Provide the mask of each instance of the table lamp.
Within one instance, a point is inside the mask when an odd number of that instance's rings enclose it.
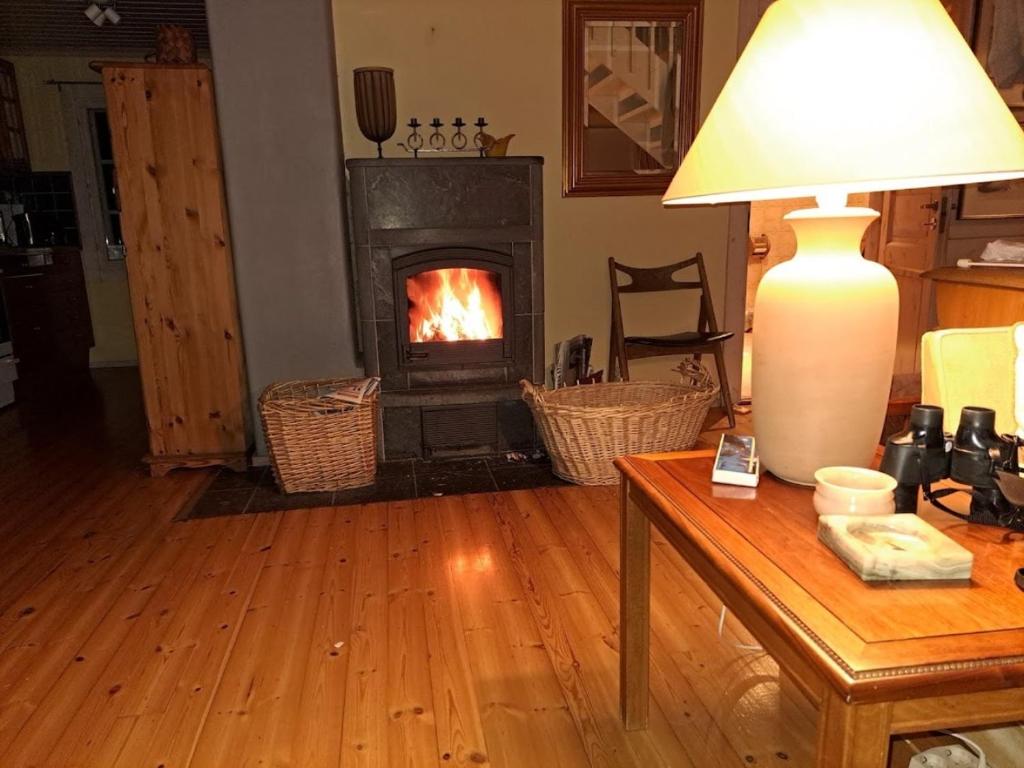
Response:
[[[873,209],[846,207],[847,193],[940,186],[1024,177],[1024,133],[939,0],[778,0],[767,9],[662,199],[665,205],[693,205],[815,196],[818,207],[786,215],[799,241],[795,257],[770,269],[760,282],[755,301],[752,364],[754,430],[762,466],[786,480],[809,485],[817,468],[831,465],[869,466],[880,438],[892,379],[899,312],[897,284],[887,268],[862,258],[859,244],[867,227],[879,216]]]

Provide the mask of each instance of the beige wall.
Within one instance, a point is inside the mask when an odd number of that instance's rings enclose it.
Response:
[[[394,67],[400,128],[385,150],[388,157],[402,154],[395,144],[409,132],[401,126],[413,115],[425,122],[438,115],[446,124],[459,115],[469,122],[484,114],[494,135],[517,134],[510,147],[513,154],[545,157],[545,186],[546,341],[550,360],[553,342],[584,332],[595,337],[595,367],[606,366],[609,319],[608,256],[638,265],[654,265],[679,260],[700,249],[706,258],[719,320],[723,315],[728,209],[664,210],[657,197],[561,198],[561,58],[561,0],[526,0],[504,3],[473,3],[468,0],[443,0],[420,4],[399,0],[334,0],[334,23],[341,97],[342,134],[347,157],[369,157],[375,149],[357,130],[352,90],[352,68],[376,65]],[[738,0],[705,1],[701,94],[702,115],[708,110],[736,58]],[[646,302],[635,308],[642,314],[640,330],[672,330],[673,307],[665,302]],[[666,376],[673,363],[667,359],[650,363],[639,375]]]
[[[70,167],[59,88],[55,86],[46,84],[46,80],[87,80],[100,82],[100,76],[87,66],[95,57],[49,55],[43,56],[3,55],[15,67],[33,171],[67,171]]]
[[[69,171],[71,166],[60,91],[57,86],[47,84],[46,80],[99,81],[99,75],[89,68],[89,62],[104,56],[49,56],[5,55],[15,68],[33,171]],[[90,357],[92,363],[100,365],[136,361],[137,353],[133,331],[127,282],[123,268],[113,266],[97,271],[93,258],[85,254],[86,281],[95,341]],[[78,204],[78,212],[82,215],[82,206]]]
[[[95,344],[90,353],[90,363],[95,366],[132,363],[137,362],[137,352],[127,279],[116,280],[112,279],[88,279],[86,285],[92,322]]]

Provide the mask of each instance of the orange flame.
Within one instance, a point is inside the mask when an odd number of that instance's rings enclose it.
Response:
[[[484,269],[461,268],[446,268],[419,273],[406,279],[406,291],[409,303],[409,339],[413,342],[502,339],[503,323],[499,275]]]

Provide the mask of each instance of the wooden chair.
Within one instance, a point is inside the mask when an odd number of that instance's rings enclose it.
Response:
[[[673,355],[692,355],[698,363],[702,354],[708,353],[714,355],[722,401],[731,428],[735,426],[735,419],[724,360],[723,345],[734,333],[719,331],[708,286],[702,254],[698,253],[693,257],[677,263],[651,268],[630,267],[609,258],[609,269],[612,303],[611,338],[607,381],[629,380],[628,360],[632,359]],[[700,292],[700,306],[696,330],[679,332],[662,336],[625,336],[620,294],[673,291],[695,290]],[[695,267],[698,280],[683,281],[673,278],[674,273]],[[623,286],[619,284],[619,273],[626,275],[631,281]]]

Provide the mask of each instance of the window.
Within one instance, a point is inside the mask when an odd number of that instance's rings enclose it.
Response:
[[[104,235],[108,260],[115,261],[123,260],[125,253],[121,227],[121,212],[109,125],[106,111],[102,109],[90,109],[89,113],[93,146],[99,190],[100,203],[104,228]]]
[[[0,60],[0,171],[29,171],[30,167],[22,115],[13,65],[4,60]]]

